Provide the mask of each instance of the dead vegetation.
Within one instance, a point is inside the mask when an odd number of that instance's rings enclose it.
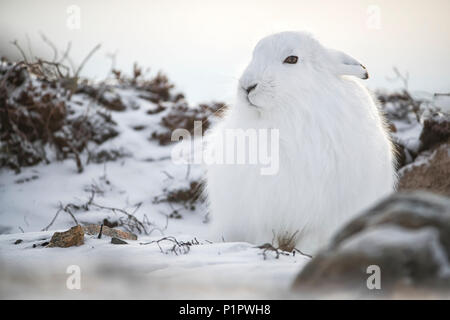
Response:
[[[268,254],[271,253],[275,255],[275,259],[279,259],[280,256],[295,256],[296,254],[297,253],[308,258],[312,258],[312,256],[308,254],[303,253],[303,252],[296,248],[292,248],[291,251],[286,251],[280,248],[281,247],[275,247],[273,244],[268,243],[255,247],[262,250],[263,250],[261,254],[265,261],[268,257]]]
[[[42,36],[43,41],[55,52],[52,60],[48,61],[27,55],[17,42],[13,43],[22,54],[23,60],[13,63],[4,60],[0,61],[0,167],[8,167],[19,173],[22,167],[35,165],[42,162],[49,163],[54,160],[74,159],[79,173],[83,171],[84,165],[93,162],[114,161],[129,155],[122,150],[104,150],[96,152],[98,146],[118,135],[117,124],[113,121],[112,113],[139,108],[137,99],[144,99],[156,104],[156,108],[147,111],[151,115],[166,112],[157,127],[151,129],[150,139],[158,141],[161,146],[170,144],[173,130],[181,128],[193,131],[195,121],[202,121],[205,130],[210,126],[210,116],[219,114],[226,108],[220,103],[204,104],[191,108],[184,99],[184,94],[174,92],[174,86],[164,74],[160,72],[149,78],[147,72],[135,63],[131,75],[126,75],[114,67],[116,57],[112,56],[111,74],[113,78],[94,83],[80,76],[82,69],[100,46],[94,47],[76,68],[70,57],[71,44],[61,53],[48,38]],[[128,89],[136,91],[136,98],[124,98],[117,89]],[[89,103],[80,103],[80,98],[88,99]],[[82,157],[86,152],[88,157]]]
[[[23,60],[16,63],[12,63],[2,59],[0,65],[0,167],[8,167],[19,173],[21,167],[34,165],[43,161],[49,163],[51,159],[49,145],[54,152],[57,160],[72,158],[76,163],[79,172],[83,172],[83,165],[80,155],[90,141],[99,144],[119,134],[114,128],[115,124],[110,117],[103,109],[92,112],[88,110],[79,110],[71,102],[71,96],[76,90],[79,79],[79,74],[85,63],[99,47],[95,47],[76,70],[71,69],[61,62],[69,58],[67,51],[60,60],[56,50],[53,61],[47,61],[37,58],[27,57],[17,42],[13,42],[23,55]],[[46,43],[51,43],[44,37]]]
[[[127,106],[118,93],[114,93],[110,87],[105,85],[97,86],[90,84],[85,80],[83,83],[79,85],[76,91],[77,94],[82,94],[86,95],[90,98],[96,103],[101,105],[108,110],[113,111],[125,111],[127,108]]]
[[[194,211],[196,208],[196,203],[200,202],[204,202],[205,200],[202,196],[202,192],[204,187],[204,183],[198,180],[194,180],[189,182],[189,187],[183,187],[170,190],[167,188],[163,188],[163,194],[159,196],[154,197],[153,203],[157,204],[161,203],[178,204],[182,205],[183,209]]]
[[[89,189],[90,195],[86,201],[77,203],[59,204],[59,208],[51,221],[42,231],[46,231],[51,227],[62,212],[67,213],[72,219],[75,225],[89,225],[90,223],[79,222],[75,214],[95,210],[113,214],[116,218],[112,222],[108,219],[103,219],[103,224],[111,228],[118,227],[123,229],[128,232],[147,235],[151,235],[153,232],[157,231],[163,234],[163,232],[167,227],[167,223],[164,228],[160,228],[150,221],[147,214],[144,214],[142,219],[138,219],[135,215],[143,204],[140,202],[135,204],[131,210],[103,205],[95,201],[96,194],[102,194],[102,191],[97,184],[92,184]]]
[[[116,69],[111,70],[115,79],[121,88],[132,88],[139,91],[139,97],[142,99],[147,100],[158,105],[162,102],[177,102],[184,99],[184,95],[180,93],[174,93],[173,90],[175,87],[169,80],[167,76],[161,72],[158,72],[155,77],[147,78],[144,76],[149,73],[149,69],[145,71],[136,63],[134,63],[131,76],[127,75]]]
[[[182,219],[181,211],[195,211],[198,205],[202,205],[207,201],[204,192],[204,181],[198,177],[194,179],[190,177],[191,170],[191,166],[188,164],[186,173],[184,177],[184,186],[179,186],[179,179],[175,179],[171,174],[166,171],[161,172],[167,176],[167,180],[171,183],[178,182],[176,187],[167,186],[162,189],[163,193],[154,197],[152,202],[155,204],[159,204],[164,203],[168,205],[169,209],[169,213],[160,212],[168,218],[175,219]],[[207,222],[208,212],[205,217],[204,222]]]
[[[88,150],[88,157],[86,161],[86,164],[93,163],[101,164],[110,161],[116,161],[131,156],[131,154],[122,148],[117,148],[119,149],[108,149],[98,151],[96,150]]]
[[[395,92],[386,92],[378,91],[376,94],[388,124],[388,128],[391,134],[392,140],[397,153],[397,168],[398,170],[408,164],[413,162],[422,151],[429,150],[437,144],[444,142],[449,138],[448,117],[432,104],[431,101],[424,98],[413,97],[409,89],[409,74],[400,72],[397,68],[393,68],[394,76],[388,80],[401,82],[403,88]],[[403,127],[410,128],[419,127],[422,131],[420,135],[415,141],[403,138],[398,134],[401,128],[397,128],[398,123]]]
[[[151,140],[155,139],[162,145],[169,145],[172,130],[182,128],[193,131],[194,121],[202,121],[204,130],[210,126],[210,116],[220,114],[225,108],[222,103],[203,104],[195,108],[188,105],[182,94],[174,92],[174,86],[161,71],[152,77],[147,77],[142,69],[135,63],[131,77],[126,75],[112,67],[111,72],[114,79],[106,79],[97,83],[81,78],[80,73],[83,67],[100,46],[93,48],[79,66],[75,67],[69,56],[71,45],[61,54],[48,39],[44,37],[45,41],[54,51],[54,58],[50,61],[25,56],[18,43],[14,43],[23,54],[23,60],[15,63],[2,60],[0,64],[0,168],[7,167],[19,172],[24,167],[68,159],[73,159],[79,173],[83,172],[85,166],[91,163],[103,163],[134,156],[124,149],[101,148],[102,144],[120,134],[117,123],[112,119],[116,112],[139,109],[138,100],[143,99],[152,102],[156,107],[147,114],[151,116],[164,112],[159,124],[154,127],[145,124],[133,128],[137,131],[151,130]],[[135,215],[141,207],[140,202],[131,209],[117,208],[104,205],[97,200],[104,192],[102,185],[94,183],[86,190],[89,194],[88,200],[60,203],[53,218],[43,230],[48,230],[62,214],[69,216],[75,226],[85,223],[79,219],[80,213],[90,211],[102,211],[111,215],[103,220],[104,225],[118,227],[127,231],[148,235],[156,231],[162,233],[167,226],[160,228],[153,224],[144,213],[139,220]],[[185,180],[190,182],[186,187],[174,189],[164,189],[162,195],[154,198],[154,203],[167,203],[170,208],[170,214],[163,214],[168,218],[180,218],[183,210],[192,211],[196,210],[196,206],[204,201],[201,195],[202,185],[201,181],[189,179],[188,174]],[[123,88],[133,91],[133,96],[122,95]],[[21,179],[16,182],[21,183],[31,180]]]
[[[297,240],[298,234],[298,230],[292,234],[286,233],[277,235],[273,231],[273,236],[272,243],[266,243],[256,247],[257,248],[263,250],[261,254],[262,254],[265,261],[268,257],[269,252],[270,253],[274,254],[275,259],[279,259],[280,256],[295,256],[297,253],[308,258],[312,258],[312,256],[308,254],[302,252],[302,251],[295,247]],[[278,244],[279,245],[275,246],[275,239]]]
[[[162,119],[160,123],[163,130],[154,131],[150,138],[158,141],[160,145],[167,145],[173,143],[171,137],[174,130],[179,129],[184,129],[188,131],[192,134],[194,133],[194,125],[195,121],[200,121],[202,124],[202,129],[203,133],[210,127],[212,116],[220,116],[227,107],[222,103],[202,104],[197,107],[189,107],[185,100],[174,105],[167,114]],[[160,107],[161,111],[165,110],[164,107]]]
[[[189,241],[178,241],[175,237],[171,236],[167,236],[160,239],[144,243],[141,243],[141,245],[146,245],[157,244],[162,254],[168,254],[173,253],[176,255],[183,255],[189,253],[192,246],[203,245],[195,238]],[[169,249],[165,249],[160,245],[166,243],[170,244]],[[206,241],[209,243],[211,242]]]
[[[19,173],[21,167],[34,165],[43,161],[49,163],[52,158],[47,147],[50,146],[56,160],[74,159],[79,172],[83,172],[83,165],[80,155],[86,148],[89,142],[93,142],[98,145],[118,134],[113,120],[105,111],[98,110],[89,114],[76,111],[69,102],[69,92],[61,86],[59,82],[38,81],[31,76],[25,65],[2,62],[0,66],[0,136],[1,140],[0,151],[0,167],[8,167]]]

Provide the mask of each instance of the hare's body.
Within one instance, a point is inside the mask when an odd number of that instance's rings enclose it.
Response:
[[[261,175],[260,165],[212,165],[208,167],[207,192],[209,197],[213,232],[216,238],[228,241],[247,241],[258,245],[273,241],[275,245],[294,245],[304,252],[313,253],[327,241],[336,230],[355,215],[392,191],[395,183],[395,175],[391,145],[377,107],[368,91],[353,79],[320,68],[320,79],[313,72],[309,75],[312,82],[320,81],[321,86],[301,86],[293,93],[268,92],[259,93],[272,97],[265,100],[251,99],[247,100],[240,97],[220,124],[216,127],[209,143],[212,148],[215,144],[215,137],[229,129],[267,129],[274,128],[279,130],[279,171],[273,175]],[[272,84],[278,82],[272,74]]]

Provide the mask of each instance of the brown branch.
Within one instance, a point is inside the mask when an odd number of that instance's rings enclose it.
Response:
[[[193,246],[197,245],[201,245],[201,243],[195,237],[193,240],[185,242],[183,241],[178,241],[175,237],[171,236],[167,236],[162,238],[158,240],[151,241],[146,243],[141,243],[139,244],[144,245],[157,244],[162,254],[167,254],[171,252],[175,253],[177,255],[182,254],[186,254],[190,252],[190,247]],[[165,251],[163,249],[160,244],[162,242],[169,242],[173,243],[173,245],[169,250]]]
[[[16,41],[15,39],[12,43],[19,51],[20,52],[22,56],[24,61],[27,63],[28,61],[27,57],[26,56],[26,55],[23,50],[18,43],[17,39]]]
[[[97,50],[99,50],[101,46],[101,44],[97,44],[88,54],[83,60],[76,71],[74,76],[77,77],[78,77],[80,73],[84,66],[87,62]]]

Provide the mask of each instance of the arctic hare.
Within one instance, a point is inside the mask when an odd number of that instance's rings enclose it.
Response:
[[[252,60],[240,79],[236,101],[222,120],[212,131],[209,137],[208,148],[215,148],[219,141],[217,137],[229,129],[279,129],[279,167],[277,173],[270,175],[261,174],[260,165],[244,164],[214,164],[208,166],[206,191],[209,198],[213,234],[216,239],[228,241],[246,241],[256,244],[271,243],[289,249],[295,247],[307,253],[313,253],[328,241],[336,230],[362,210],[393,191],[396,179],[393,149],[383,119],[372,96],[354,77],[368,79],[368,74],[364,66],[345,53],[325,48],[309,34],[298,32],[283,32],[266,37],[259,42],[254,50]]]

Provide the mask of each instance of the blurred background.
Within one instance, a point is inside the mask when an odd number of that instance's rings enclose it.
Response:
[[[36,1],[26,0],[0,1],[0,55],[12,60],[20,59],[20,52],[10,43],[16,39],[27,54],[31,51],[31,55],[50,58],[53,54],[51,47],[42,41],[42,33],[62,51],[71,43],[70,57],[78,64],[94,46],[101,43],[102,47],[89,61],[81,72],[83,76],[96,79],[104,79],[111,67],[111,59],[105,59],[105,55],[116,54],[116,68],[120,70],[130,70],[134,61],[154,71],[163,70],[179,89],[186,94],[187,100],[194,104],[210,100],[228,101],[232,98],[234,84],[241,70],[249,60],[254,45],[263,36],[283,30],[305,30],[312,33],[327,46],[345,51],[358,59],[366,65],[371,75],[368,86],[373,89],[384,88],[395,89],[403,84],[389,80],[394,66],[404,73],[410,72],[409,89],[413,91],[437,93],[450,91],[450,48],[449,44],[450,34],[450,0],[396,0],[344,0],[340,1],[272,0],[220,1],[194,0],[190,1],[174,0],[132,0],[128,1],[108,0],[89,1],[85,0]]]

